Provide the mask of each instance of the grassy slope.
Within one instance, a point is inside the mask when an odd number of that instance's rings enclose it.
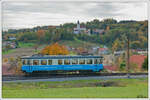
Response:
[[[25,48],[32,47],[36,44],[34,43],[27,43],[19,42],[19,47],[21,48]]]
[[[15,49],[11,49],[7,51],[3,51],[2,54],[3,55],[10,54],[16,51]]]
[[[74,40],[70,41],[65,41],[63,40],[59,41],[59,43],[65,45],[75,47],[84,47],[82,46],[89,47],[93,46],[91,47],[96,46],[100,46],[100,44],[96,43],[87,42],[79,40],[76,38]]]
[[[32,47],[36,44],[32,43],[25,43],[19,42],[19,48],[34,48]],[[3,51],[2,53],[3,55],[10,54],[16,52],[17,47],[16,49],[11,49],[7,51]]]
[[[147,79],[113,79],[113,81],[118,81],[122,83],[120,84],[126,84],[125,86],[121,86],[115,87],[116,86],[110,87],[103,87],[99,86],[89,87],[72,87],[76,84],[80,84],[78,83],[83,84],[98,82],[100,80],[87,80],[75,81],[57,82],[45,82],[21,83],[7,83],[3,84],[2,95],[2,97],[7,98],[47,98],[135,98],[140,95],[145,96],[143,97],[148,97],[148,86]],[[54,87],[52,88],[51,86],[53,85]],[[71,87],[73,88],[68,88]]]

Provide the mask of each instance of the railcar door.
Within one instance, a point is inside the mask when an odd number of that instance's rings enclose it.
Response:
[[[61,59],[56,60],[58,61],[58,70],[63,70],[64,68],[63,64],[64,66],[64,61],[65,60]]]
[[[27,72],[33,72],[32,68],[33,60],[29,59],[28,61],[27,59],[27,66],[28,64],[27,68],[28,67],[26,71]]]

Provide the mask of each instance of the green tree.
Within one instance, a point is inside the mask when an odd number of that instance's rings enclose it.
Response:
[[[116,24],[117,22],[117,20],[110,18],[106,19],[105,19],[102,21],[106,24]]]
[[[145,58],[143,65],[142,63],[142,68],[146,70],[148,70],[148,58],[149,57]]]
[[[126,62],[124,61],[123,60],[120,64],[120,70],[125,70],[126,66]]]

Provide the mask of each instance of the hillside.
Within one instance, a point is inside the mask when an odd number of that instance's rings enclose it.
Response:
[[[85,33],[87,32],[82,32],[79,34],[74,34],[74,29],[76,26],[76,24],[74,23],[66,23],[62,25],[58,26],[40,26],[29,29],[23,29],[13,30],[11,29],[7,31],[3,32],[3,41],[9,41],[10,36],[11,37],[15,37],[16,38],[15,42],[31,43],[40,44],[49,44],[53,43],[58,42],[61,44],[67,45],[69,46],[78,47],[82,46],[90,47],[106,45],[108,47],[113,50],[122,50],[126,48],[127,37],[128,38],[129,36],[130,42],[130,48],[135,49],[146,49],[148,44],[148,21],[127,21],[125,20],[117,22],[115,19],[105,19],[101,21],[97,19],[93,19],[95,20],[88,22],[79,24],[87,30],[91,30],[89,32],[91,33],[87,34]],[[98,32],[101,30],[103,30],[103,32],[102,33]],[[97,29],[98,31],[97,33],[96,34]]]

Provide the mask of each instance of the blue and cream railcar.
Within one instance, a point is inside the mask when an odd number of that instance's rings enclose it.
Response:
[[[97,71],[101,71],[103,68],[103,63],[102,65],[103,60],[103,57],[101,56],[44,56],[40,57],[36,56],[32,56],[30,57],[22,57],[22,71],[29,73],[41,71],[56,71],[60,70],[65,71],[73,71],[80,70],[78,71],[83,70],[81,71],[86,70],[91,70],[96,72]]]

